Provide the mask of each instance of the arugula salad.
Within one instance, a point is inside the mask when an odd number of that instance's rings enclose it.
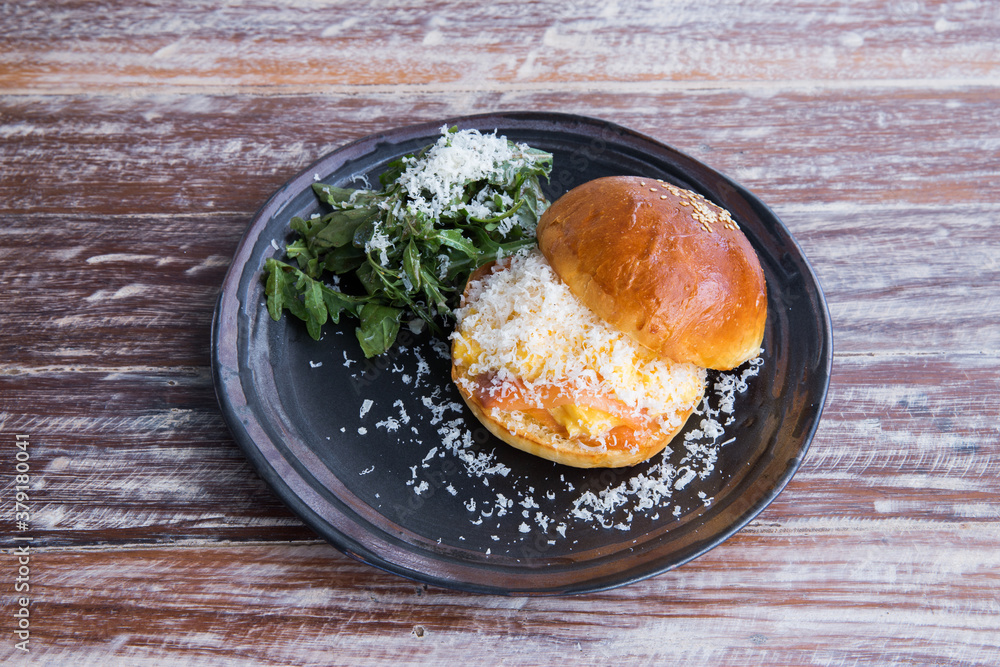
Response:
[[[359,320],[355,333],[366,358],[390,350],[404,321],[416,330],[427,324],[434,333],[441,333],[471,272],[483,264],[507,256],[535,243],[536,222],[549,204],[541,191],[540,179],[550,176],[553,155],[496,135],[445,127],[436,143],[394,161],[380,177],[381,190],[340,188],[318,182],[313,184],[314,193],[329,210],[308,219],[291,218],[294,240],[286,246],[287,261],[270,258],[265,262],[267,309],[275,321],[286,311],[305,322],[310,337],[319,340],[323,325],[329,320],[337,324],[344,314]]]

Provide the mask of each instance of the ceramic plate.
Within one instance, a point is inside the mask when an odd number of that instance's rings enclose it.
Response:
[[[233,259],[216,310],[212,335],[214,381],[222,410],[234,437],[264,479],[298,516],[340,550],[366,563],[421,582],[475,592],[518,595],[551,595],[594,591],[629,583],[679,566],[722,542],[750,521],[776,497],[798,468],[817,426],[829,382],[832,346],[828,309],[814,274],[788,230],[764,204],[736,183],[695,160],[643,135],[602,120],[560,114],[514,113],[456,118],[383,132],[357,141],[320,159],[274,194],[252,221]],[[696,414],[666,453],[634,468],[581,470],[558,465],[524,454],[494,439],[465,408],[450,381],[446,343],[404,330],[397,348],[381,357],[365,361],[354,337],[354,324],[328,325],[320,342],[310,339],[300,321],[268,318],[261,272],[267,257],[282,257],[290,236],[289,219],[322,211],[311,189],[314,179],[348,188],[374,183],[388,162],[436,141],[443,125],[492,131],[554,154],[554,168],[545,192],[551,201],[583,181],[607,175],[628,174],[660,178],[697,192],[731,211],[759,254],[768,286],[769,310],[762,365],[709,376],[712,381],[736,386],[746,370],[745,388],[732,388],[733,413],[717,412],[722,434],[706,432]],[[718,411],[727,392],[711,390],[708,410]]]

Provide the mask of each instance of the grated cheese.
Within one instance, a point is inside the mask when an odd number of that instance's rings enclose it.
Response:
[[[543,409],[542,390],[553,385],[564,387],[570,395],[593,395],[615,397],[636,416],[661,415],[658,427],[665,433],[673,432],[680,425],[678,413],[687,413],[703,396],[707,371],[693,364],[672,362],[658,357],[606,323],[586,308],[557,276],[539,250],[533,250],[511,257],[507,270],[498,270],[469,285],[467,304],[456,311],[457,327],[451,338],[456,342],[456,355],[471,377],[489,376],[494,378],[490,392],[501,397],[517,379],[525,385],[527,399]],[[598,436],[609,431],[618,423],[606,412],[573,405],[552,411],[553,416],[567,427],[572,436],[576,428]],[[472,391],[472,380],[464,379],[467,388]]]
[[[421,158],[412,157],[404,160],[408,165],[397,180],[409,196],[405,208],[410,215],[420,214],[436,220],[445,211],[457,212],[463,209],[473,217],[490,217],[495,214],[486,202],[499,196],[508,206],[514,202],[501,189],[512,184],[507,182],[498,182],[498,176],[505,177],[513,171],[505,167],[511,165],[518,167],[525,163],[524,151],[528,149],[527,145],[513,143],[495,133],[485,134],[473,129],[450,132],[446,126],[441,128],[442,136]],[[485,187],[473,201],[461,204],[465,185],[471,181],[488,180],[500,188]],[[505,232],[510,230],[509,223]]]

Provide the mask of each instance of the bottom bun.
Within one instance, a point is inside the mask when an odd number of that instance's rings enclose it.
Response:
[[[487,410],[467,388],[467,383],[462,381],[462,367],[452,364],[452,377],[465,403],[481,423],[495,436],[509,445],[536,456],[558,463],[580,468],[615,468],[631,466],[643,462],[665,449],[669,443],[683,428],[694,408],[679,414],[678,427],[668,434],[661,430],[628,446],[591,445],[579,439],[557,432],[550,427],[520,412],[507,412],[497,409]]]

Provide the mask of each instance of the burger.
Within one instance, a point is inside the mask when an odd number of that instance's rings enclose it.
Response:
[[[664,450],[705,396],[708,369],[731,370],[760,354],[767,309],[766,284],[756,253],[730,214],[701,196],[657,179],[619,176],[596,179],[576,187],[555,201],[538,221],[538,248],[483,266],[470,277],[463,294],[452,339],[452,378],[469,409],[496,437],[517,448],[561,464],[585,468],[632,466]]]

